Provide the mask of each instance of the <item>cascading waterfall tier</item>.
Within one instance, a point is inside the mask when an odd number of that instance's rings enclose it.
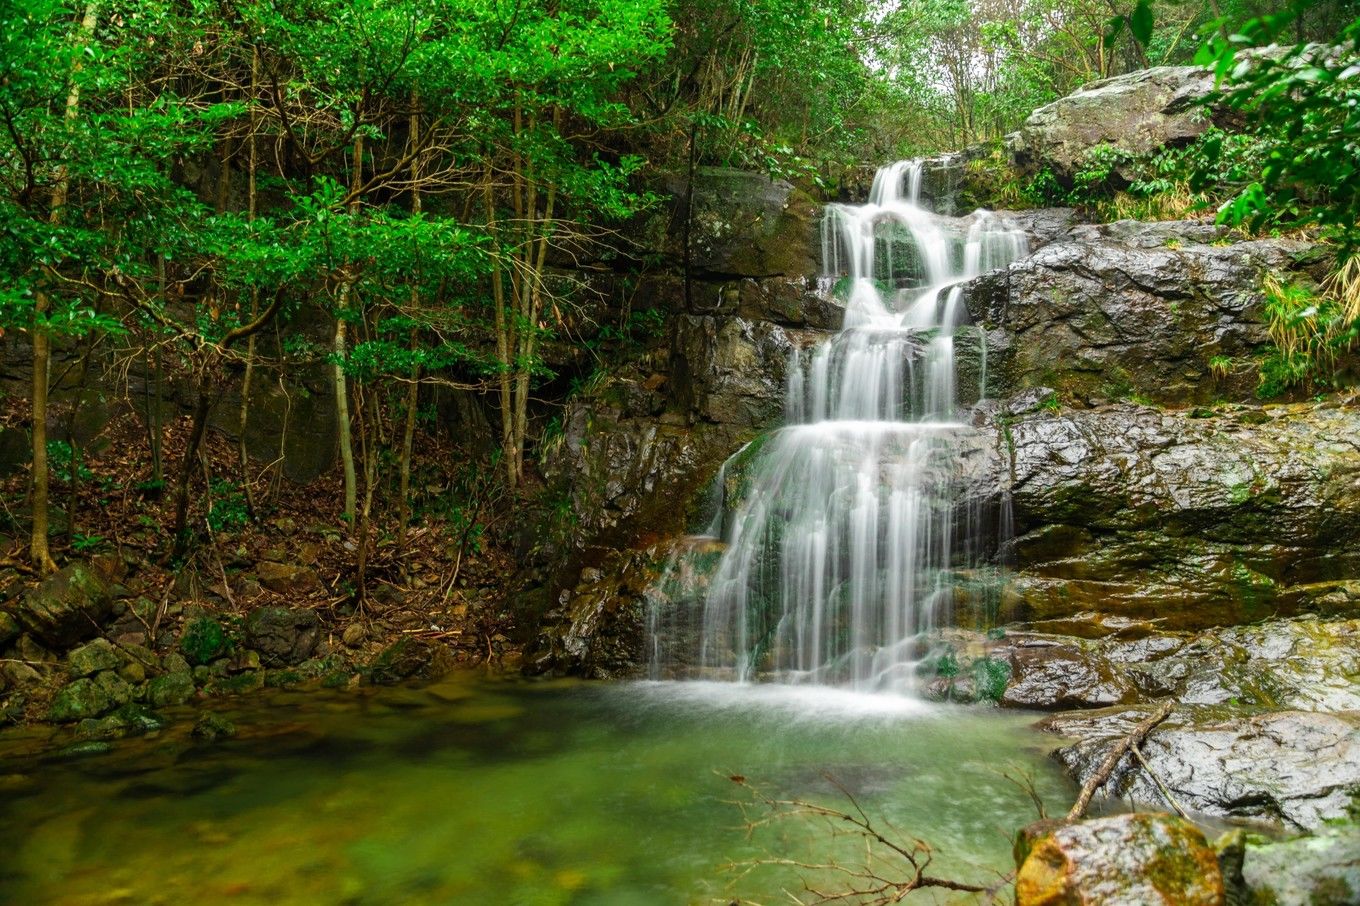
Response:
[[[968,319],[958,285],[1025,254],[1025,236],[988,211],[957,220],[935,216],[922,205],[920,162],[904,161],[878,170],[866,205],[829,205],[822,224],[823,285],[846,302],[842,332],[813,349],[794,353],[786,391],[786,427],[750,444],[726,463],[716,483],[721,502],[706,532],[673,559],[652,595],[649,617],[652,675],[837,684],[868,690],[909,691],[925,633],[947,621],[961,571],[977,558],[977,527],[957,514],[958,439],[969,431],[959,412],[955,343]],[[985,365],[974,378],[985,386]],[[980,398],[986,386],[970,388]]]

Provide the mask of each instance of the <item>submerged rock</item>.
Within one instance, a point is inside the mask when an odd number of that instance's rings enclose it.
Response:
[[[1016,880],[1015,906],[1224,906],[1224,885],[1215,852],[1210,848],[1200,830],[1188,822],[1167,814],[1126,814],[1071,823],[1047,821],[1023,833],[1017,849],[1020,865]]]
[[[455,668],[456,662],[453,653],[444,645],[423,639],[403,638],[379,653],[369,665],[368,674],[370,682],[380,685],[391,685],[410,679],[433,680],[442,677]]]
[[[234,737],[237,733],[237,729],[234,723],[228,719],[213,712],[203,712],[196,720],[192,730],[192,735],[196,738],[211,742],[226,738]]]
[[[120,707],[112,713],[100,719],[91,718],[80,721],[77,732],[80,737],[95,739],[113,739],[155,732],[165,727],[168,723],[159,715],[142,705],[129,703]]]
[[[1360,792],[1360,712],[1331,714],[1287,711],[1240,717],[1182,708],[1149,735],[1140,749],[1151,771],[1182,807],[1213,816],[1251,820],[1306,830],[1318,828],[1326,821],[1345,817]],[[1147,713],[1141,708],[1054,717],[1041,725],[1047,730],[1082,740],[1053,753],[1077,783],[1083,783],[1095,772],[1113,746]],[[1103,789],[1103,795],[1165,808],[1164,792],[1134,758],[1126,755]]]

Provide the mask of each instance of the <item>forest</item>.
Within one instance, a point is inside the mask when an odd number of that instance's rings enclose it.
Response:
[[[762,679],[857,689],[889,652],[912,650],[907,697],[981,702],[1048,711],[1189,699],[1189,687],[1123,672],[1164,649],[1102,651],[1090,688],[1023,700],[1024,632],[1048,632],[1085,653],[1134,637],[1097,614],[1187,639],[1311,615],[1331,629],[1302,631],[1327,659],[1356,647],[1360,572],[1350,518],[1360,511],[1360,433],[1352,432],[1360,334],[1360,3],[1341,0],[0,0],[0,729],[0,792],[47,790],[18,759],[108,752],[110,740],[161,734],[164,710],[309,687],[346,690],[441,679],[455,666],[596,679]],[[468,870],[419,894],[373,882],[350,900],[326,885],[242,887],[245,902],[490,902]],[[620,866],[586,880],[564,855],[523,871],[544,902],[649,901]],[[928,844],[889,845],[915,883],[852,872],[849,894],[806,887],[799,902],[893,902],[935,876]],[[382,729],[387,746],[420,746],[447,702],[485,695],[487,713],[540,713],[531,693],[504,687],[426,700]],[[975,426],[992,441],[904,467],[874,422]],[[768,791],[748,766],[733,777],[755,812],[847,820],[885,844],[842,780],[850,811]],[[1274,678],[1212,700],[1272,720],[1293,702]],[[1028,758],[1022,726],[960,717],[960,738]],[[727,711],[712,740],[688,757],[723,772],[732,746],[763,745]],[[558,692],[544,725],[590,726],[617,705]],[[100,901],[0,868],[0,892],[52,903]],[[807,758],[881,764],[867,728],[848,756],[813,733]],[[211,706],[180,721],[199,742],[237,733]],[[790,445],[789,432],[844,421],[823,452]],[[1071,798],[1072,789],[1035,767],[1026,797]],[[573,762],[536,783],[602,784]],[[309,787],[303,760],[261,788]],[[241,704],[231,720],[272,728],[265,705]],[[1129,717],[1118,761],[1154,730]],[[791,600],[817,601],[817,618],[796,632]],[[468,718],[512,751],[533,741]],[[894,482],[946,470],[950,490]],[[1111,772],[1086,749],[1075,782]],[[1037,462],[1107,463],[1058,477]],[[780,496],[793,487],[826,491],[821,506]],[[647,778],[682,769],[644,751]],[[954,889],[987,899],[1011,893],[972,881]],[[801,855],[788,862],[820,878],[827,864]],[[1356,671],[1325,661],[1322,687]],[[315,738],[348,733],[316,717]],[[70,787],[100,797],[93,773]]]

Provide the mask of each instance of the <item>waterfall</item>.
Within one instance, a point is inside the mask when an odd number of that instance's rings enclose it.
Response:
[[[842,331],[810,351],[795,351],[788,370],[784,427],[752,443],[724,464],[716,486],[722,510],[707,529],[708,542],[676,556],[683,560],[698,550],[717,562],[705,571],[671,561],[653,599],[648,617],[653,677],[683,676],[843,685],[867,691],[910,691],[926,633],[948,622],[960,571],[978,547],[968,539],[974,527],[956,525],[958,437],[967,432],[958,401],[955,343],[968,319],[959,285],[966,280],[1025,255],[1025,236],[992,212],[979,211],[961,220],[935,216],[921,201],[922,164],[904,160],[877,171],[867,204],[827,206],[822,229],[823,287],[833,287],[846,304]],[[687,600],[675,589],[676,577],[706,575]]]

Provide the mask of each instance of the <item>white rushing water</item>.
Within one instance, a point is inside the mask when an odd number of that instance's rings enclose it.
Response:
[[[793,356],[786,391],[786,427],[748,446],[726,463],[717,482],[722,501],[703,541],[673,559],[656,591],[649,616],[653,677],[688,676],[746,681],[761,679],[845,686],[862,691],[910,691],[926,633],[947,621],[974,527],[955,523],[958,438],[969,429],[960,421],[955,350],[958,328],[969,321],[958,285],[1026,254],[1025,236],[988,211],[960,219],[937,217],[922,204],[920,162],[903,161],[879,170],[866,205],[828,205],[822,226],[823,285],[836,288],[845,302],[844,328],[830,340]],[[696,550],[719,560],[696,586]],[[972,399],[985,395],[985,367],[977,368]],[[684,601],[683,588],[700,589]]]

